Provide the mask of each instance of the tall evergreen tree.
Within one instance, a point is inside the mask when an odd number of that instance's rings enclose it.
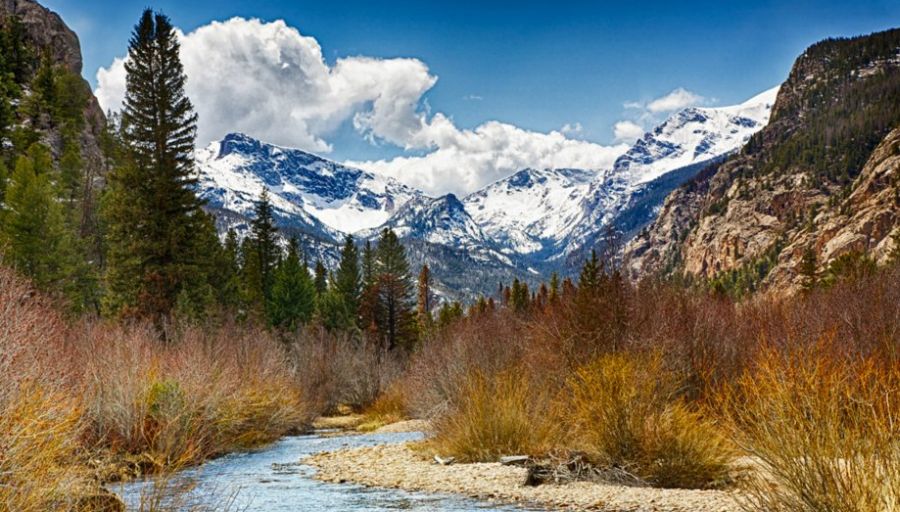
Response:
[[[412,287],[410,282],[409,267],[404,248],[393,231],[386,228],[382,232],[378,245],[376,265],[378,293],[377,297],[378,311],[376,318],[378,332],[386,347],[390,350],[401,347],[411,351],[417,340],[417,335],[412,300]]]
[[[287,256],[279,263],[274,275],[274,279],[268,304],[267,311],[270,323],[275,327],[288,331],[292,331],[309,322],[315,311],[315,290],[307,268],[302,263],[297,242],[294,238],[290,244]]]
[[[152,318],[159,324],[168,317],[183,289],[206,284],[203,261],[208,258],[198,243],[198,234],[210,225],[193,190],[195,184],[193,154],[197,117],[184,91],[186,79],[179,56],[180,49],[175,30],[168,17],[147,9],[135,27],[129,45],[129,57],[126,63],[126,88],[121,131],[127,154],[127,162],[112,173],[104,204],[108,252],[106,307],[108,311]]]
[[[816,287],[818,283],[817,269],[818,263],[816,253],[813,248],[808,248],[803,252],[798,272],[802,279],[802,286],[804,290],[809,291]]]
[[[600,287],[602,270],[596,251],[592,249],[591,256],[584,264],[579,275],[578,286],[578,290],[580,294],[592,295],[598,293]]]
[[[344,245],[341,252],[341,257],[338,269],[335,275],[335,290],[343,299],[344,303],[349,311],[353,312],[354,317],[356,316],[360,300],[362,281],[360,270],[359,254],[352,236],[347,235]]]
[[[250,239],[255,253],[255,265],[252,269],[256,274],[248,277],[255,280],[251,285],[263,303],[269,298],[274,279],[274,272],[279,260],[280,252],[277,240],[277,229],[274,223],[273,212],[267,189],[264,188],[254,208],[255,215],[251,222]]]
[[[433,306],[433,296],[431,288],[432,284],[432,279],[430,270],[427,264],[423,264],[418,277],[417,290],[417,312],[419,327],[422,332],[427,332],[432,328],[433,320],[432,312]]]
[[[20,156],[9,181],[2,210],[0,210],[0,246],[4,247],[4,261],[32,278],[37,285],[46,290],[63,293],[74,309],[78,310],[90,306],[94,298],[94,282],[89,267],[82,257],[77,238],[66,218],[63,206],[58,200],[53,184],[54,172],[48,151],[44,146],[34,145],[26,155]]]
[[[364,247],[362,255],[362,273],[363,287],[368,288],[376,284],[377,279],[376,260],[376,253],[369,240],[367,240]]]
[[[317,259],[314,268],[314,285],[317,296],[323,296],[328,289],[328,272],[321,259]]]
[[[557,301],[559,297],[560,291],[560,285],[559,276],[557,272],[553,272],[551,275],[549,291],[548,301],[552,303]]]

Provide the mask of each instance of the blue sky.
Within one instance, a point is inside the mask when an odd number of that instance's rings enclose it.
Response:
[[[605,145],[614,144],[613,124],[636,114],[623,106],[629,102],[645,103],[682,87],[710,106],[737,103],[783,81],[797,55],[808,45],[824,37],[856,35],[900,25],[900,2],[893,0],[852,1],[578,2],[414,2],[338,1],[128,0],[43,0],[80,34],[85,60],[84,76],[96,86],[96,71],[125,53],[129,32],[144,6],[161,9],[185,32],[235,16],[272,21],[281,19],[304,35],[315,38],[329,67],[343,57],[413,58],[424,63],[437,82],[423,93],[416,108],[427,115],[441,111],[461,130],[473,129],[493,119],[530,131],[546,133],[566,125],[582,127],[568,136]],[[368,141],[349,118],[319,134],[327,143],[329,156],[339,160],[367,160],[427,153],[431,148],[384,136],[375,128]]]

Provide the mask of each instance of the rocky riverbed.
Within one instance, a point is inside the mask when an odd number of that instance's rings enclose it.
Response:
[[[409,443],[359,447],[319,453],[304,459],[303,463],[317,468],[314,478],[331,483],[353,483],[371,487],[400,489],[433,493],[453,493],[489,501],[581,510],[585,509],[609,511],[710,512],[735,512],[739,509],[732,493],[726,491],[704,490],[673,490],[584,482],[578,482],[561,485],[548,484],[532,487],[524,485],[527,469],[491,463],[438,465],[412,450]]]

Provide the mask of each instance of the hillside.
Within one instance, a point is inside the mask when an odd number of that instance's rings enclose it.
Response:
[[[812,272],[801,270],[803,261],[815,263],[816,277],[825,274],[834,260],[866,253],[879,262],[888,258],[900,208],[897,198],[897,129],[900,125],[900,29],[849,39],[829,39],[811,46],[797,59],[774,104],[770,124],[753,137],[740,153],[703,171],[667,198],[658,218],[626,247],[625,258],[633,277],[658,274],[713,280],[726,289],[739,294],[765,288],[787,293],[796,292]]]

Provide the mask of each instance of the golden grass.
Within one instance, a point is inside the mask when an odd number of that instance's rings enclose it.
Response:
[[[678,397],[679,379],[665,368],[660,355],[615,354],[603,356],[578,370],[568,382],[564,409],[566,413],[565,421],[570,430],[569,447],[584,451],[597,466],[626,472],[658,487],[705,488],[719,486],[729,480],[734,451],[712,422],[691,409]]]
[[[770,349],[761,354],[754,369],[723,391],[719,401],[732,419],[732,432],[738,443],[759,463],[760,471],[745,482],[743,505],[748,510],[807,512],[894,512],[900,509],[900,367],[894,362],[887,363],[866,357],[833,357],[834,351],[824,343],[805,350],[796,350],[786,353]]]
[[[538,455],[545,452],[551,445],[557,423],[550,416],[550,400],[546,395],[533,389],[526,376],[514,371],[506,371],[492,377],[487,377],[477,372],[469,376],[461,388],[461,393],[450,412],[434,422],[435,437],[426,445],[428,450],[444,456],[452,456],[463,462],[492,462],[505,455]]]
[[[76,400],[59,394],[45,391],[36,385],[23,385],[6,397],[5,403],[0,403],[0,511],[26,512],[64,509],[73,505],[79,495],[89,484],[87,471],[81,463],[80,426],[81,410]]]
[[[408,413],[406,405],[406,400],[402,388],[398,385],[394,385],[381,395],[370,405],[363,410],[363,422],[357,426],[357,430],[364,432],[373,431],[385,425],[402,421],[408,417]]]

